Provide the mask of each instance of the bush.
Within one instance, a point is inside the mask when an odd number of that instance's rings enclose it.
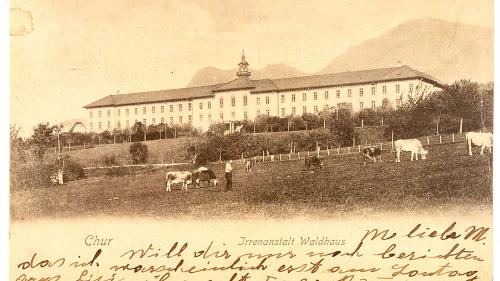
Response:
[[[114,155],[104,155],[102,159],[102,163],[107,166],[116,166],[118,164]]]
[[[129,151],[134,165],[135,164],[143,164],[147,162],[148,156],[148,149],[147,145],[140,143],[135,143],[130,146]]]
[[[55,165],[51,165],[40,162],[30,162],[32,163],[16,165],[11,167],[10,178],[10,185],[12,190],[26,189],[30,189],[45,188],[51,186],[50,176],[56,169]]]
[[[130,174],[130,170],[126,167],[123,167],[119,166],[121,167],[114,167],[106,169],[105,175],[108,176],[123,176],[129,174]]]
[[[64,174],[64,182],[71,181],[79,179],[84,178],[85,174],[82,166],[78,163],[72,160],[68,159],[66,161],[65,159]]]

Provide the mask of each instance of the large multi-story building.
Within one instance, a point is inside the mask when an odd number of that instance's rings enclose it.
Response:
[[[348,108],[355,112],[369,108],[375,108],[383,105],[400,106],[410,95],[425,94],[441,89],[442,85],[438,80],[429,75],[406,66],[318,75],[277,79],[268,79],[252,80],[244,54],[235,79],[226,83],[196,87],[124,94],[110,95],[84,106],[88,113],[87,129],[92,132],[111,131],[115,129],[131,128],[137,121],[147,126],[163,123],[171,126],[189,124],[202,131],[206,131],[212,123],[220,122],[224,123],[247,119],[253,120],[260,114],[282,117],[307,113],[317,114],[326,108],[333,110],[340,108]]]

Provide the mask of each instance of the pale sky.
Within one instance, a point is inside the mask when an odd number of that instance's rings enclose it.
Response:
[[[212,0],[174,1],[101,1],[36,0],[32,1],[11,1],[11,31],[17,35],[11,35],[11,124],[21,125],[24,134],[30,134],[33,126],[40,122],[53,122],[86,117],[82,106],[110,94],[155,90],[184,87],[197,70],[207,66],[229,69],[236,68],[243,47],[251,68],[259,69],[269,64],[284,63],[306,72],[316,72],[351,46],[389,31],[407,20],[429,17],[450,21],[493,27],[493,4],[491,0],[471,1],[418,0],[398,1],[312,1],[306,4],[302,1],[218,1]]]

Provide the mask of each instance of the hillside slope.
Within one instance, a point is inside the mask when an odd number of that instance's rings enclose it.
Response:
[[[223,70],[218,68],[212,67],[206,67],[196,72],[196,73],[187,85],[187,87],[201,86],[206,85],[210,85],[220,83],[225,83],[230,81],[236,78],[237,69],[229,70]],[[265,67],[259,70],[250,69],[252,79],[270,79],[290,77],[303,76],[307,74],[297,69],[284,64],[273,64]]]
[[[348,49],[345,53],[335,58],[321,70],[319,74],[375,68],[396,66],[398,62],[428,73],[446,82],[452,82],[459,79],[466,78],[481,82],[488,82],[493,80],[493,30],[489,28],[448,22],[431,18],[426,18],[409,21],[382,35],[365,41]]]

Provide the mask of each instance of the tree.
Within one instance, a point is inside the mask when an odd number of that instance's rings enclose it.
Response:
[[[26,144],[24,140],[19,136],[19,132],[21,128],[14,125],[15,126],[10,126],[10,159],[11,167],[13,163],[25,162],[27,160],[26,149]]]
[[[304,130],[305,128],[305,123],[301,117],[299,116],[294,115],[290,115],[287,117],[291,132],[293,130]]]
[[[221,136],[225,134],[224,133],[227,129],[227,125],[223,123],[212,123],[209,128],[207,132],[209,134]]]
[[[130,146],[129,151],[134,165],[135,164],[142,164],[147,162],[148,154],[148,146],[142,143],[135,143],[131,145]]]
[[[144,125],[140,122],[136,122],[132,128],[131,127],[132,136],[131,134],[132,142],[143,141],[144,139],[145,131],[146,129]]]
[[[304,113],[301,117],[302,119],[306,124],[307,129],[312,129],[319,128],[323,126],[322,122],[317,115],[310,113]]]
[[[334,119],[330,127],[330,131],[335,140],[337,146],[352,146],[352,141],[355,136],[354,129],[354,124],[352,116],[350,110],[339,110],[338,115],[338,119]]]
[[[29,143],[33,150],[34,154],[38,160],[42,161],[46,151],[50,146],[54,144],[54,130],[57,128],[54,126],[49,126],[49,123],[40,123],[33,129],[33,134],[29,140]]]
[[[197,162],[197,159],[200,153],[200,148],[201,146],[198,140],[194,140],[196,141],[190,141],[185,145],[186,156],[190,161],[193,164]]]
[[[381,120],[382,118],[381,114],[377,111],[372,109],[366,109],[359,112],[354,115],[354,121],[357,126],[361,126],[362,122],[364,126],[376,126],[381,124]]]

